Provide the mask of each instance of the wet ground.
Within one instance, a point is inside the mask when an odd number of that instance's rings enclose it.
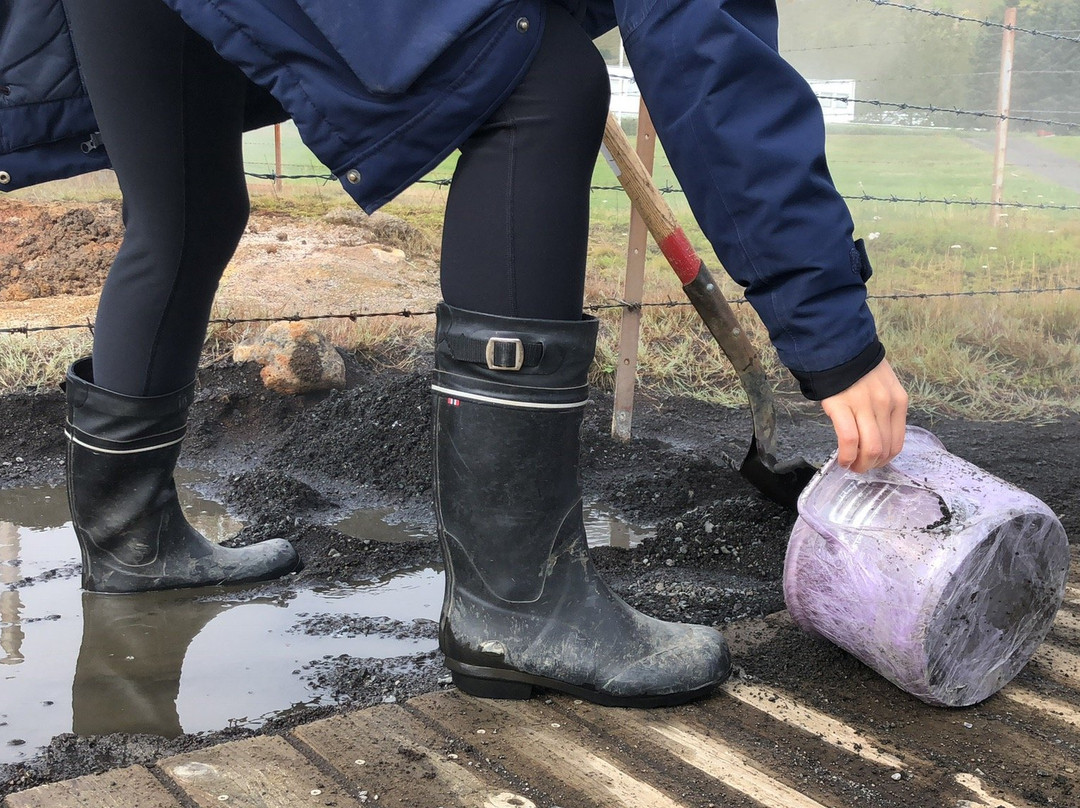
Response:
[[[449,686],[437,652],[434,627],[443,590],[430,510],[430,419],[426,376],[376,369],[351,360],[348,390],[311,398],[287,398],[263,390],[255,367],[223,365],[203,371],[183,459],[192,517],[206,530],[247,542],[278,535],[293,539],[307,566],[289,580],[229,591],[103,598],[79,594],[76,550],[63,505],[62,399],[56,390],[0,397],[0,606],[0,794],[251,734],[275,732],[349,707],[396,701]],[[784,608],[779,574],[794,515],[757,495],[732,468],[745,451],[750,424],[745,414],[686,401],[639,402],[633,442],[624,446],[609,439],[611,401],[601,395],[588,407],[584,432],[583,477],[587,495],[599,511],[592,528],[598,563],[612,586],[637,607],[664,618],[734,626]],[[1075,418],[1054,424],[975,424],[917,418],[957,453],[1043,498],[1057,511],[1070,535],[1080,535],[1080,459],[1076,450],[1080,424]],[[835,669],[837,686],[867,687],[875,676],[834,648],[784,629],[737,661],[738,673],[799,690],[800,670]],[[820,460],[830,445],[827,426],[799,415],[786,429],[789,440]],[[927,710],[886,685],[880,718],[894,723]],[[1035,804],[1058,804],[1072,790],[1052,779],[1034,784]],[[961,733],[948,752],[961,758],[984,753],[975,737],[967,749]],[[940,729],[951,733],[957,713],[940,710]],[[1031,732],[1054,744],[1054,733],[1035,726]],[[993,703],[968,715],[993,717]],[[926,755],[941,754],[928,739]],[[1062,754],[1078,754],[1068,740]]]
[[[377,660],[428,654],[436,649],[436,624],[443,591],[441,564],[396,569],[368,580],[306,585],[264,595],[255,587],[205,593],[177,592],[121,597],[80,592],[78,574],[79,552],[69,519],[64,488],[41,487],[0,489],[0,580],[10,587],[0,595],[0,765],[31,759],[58,734],[144,733],[168,738],[232,727],[257,729],[274,716],[296,706],[340,705],[351,697],[321,661],[342,655]],[[391,508],[363,508],[331,522],[330,527],[353,539],[408,543],[435,541],[430,525],[393,521]],[[188,520],[212,541],[224,541],[244,527],[218,503],[202,498],[191,486],[211,482],[208,474],[181,473],[180,495]],[[631,546],[648,533],[593,506],[585,512],[592,541],[599,546]]]

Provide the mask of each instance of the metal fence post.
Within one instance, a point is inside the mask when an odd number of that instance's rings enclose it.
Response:
[[[618,348],[618,363],[616,373],[614,408],[612,422],[612,437],[625,442],[631,438],[636,373],[645,265],[645,255],[648,233],[645,223],[637,209],[632,207],[623,301],[632,305],[622,310]],[[642,99],[639,110],[636,150],[650,175],[653,169],[656,136],[652,122]]]

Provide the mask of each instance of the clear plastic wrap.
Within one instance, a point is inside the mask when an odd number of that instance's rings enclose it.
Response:
[[[1067,537],[1053,511],[1039,499],[947,452],[937,438],[923,429],[908,427],[904,451],[886,468],[863,474],[848,472],[831,459],[804,490],[785,559],[784,593],[791,616],[806,631],[830,639],[902,689],[931,704],[957,707],[977,703],[995,693],[1022,669],[1046,635],[1063,598],[1069,560]]]

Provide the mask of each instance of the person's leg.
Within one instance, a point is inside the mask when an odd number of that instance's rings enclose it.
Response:
[[[214,296],[221,275],[233,253],[248,219],[248,199],[243,171],[242,134],[245,87],[243,73],[225,61],[160,0],[65,0],[72,35],[89,95],[124,197],[125,236],[103,290],[95,324],[94,382],[108,390],[136,397],[173,393],[194,379]]]
[[[571,320],[581,318],[589,221],[589,188],[602,137],[608,106],[609,85],[603,59],[579,24],[556,4],[549,4],[543,43],[527,75],[504,105],[464,144],[449,194],[444,226],[441,275],[444,300],[452,306],[497,315]]]
[[[72,36],[96,117],[124,196],[126,235],[106,282],[97,316],[93,357],[75,362],[67,373],[67,487],[74,528],[82,551],[82,584],[86,590],[117,593],[262,580],[296,570],[300,561],[289,543],[279,539],[244,548],[222,548],[207,541],[187,523],[178,500],[173,477],[193,395],[194,380],[214,292],[244,227],[248,211],[240,145],[244,96],[242,74],[225,63],[160,0],[64,0]]]
[[[607,112],[608,78],[603,62],[581,28],[561,9],[552,3],[540,51],[524,81],[496,115],[465,145],[450,193],[442,258],[444,303],[438,306],[434,384],[436,513],[448,580],[440,624],[440,645],[458,688],[481,697],[524,698],[541,686],[605,704],[640,707],[679,703],[708,693],[729,674],[730,660],[723,638],[716,630],[655,620],[634,610],[604,585],[588,556],[579,473],[580,433],[597,330],[596,319],[582,316],[589,187]]]

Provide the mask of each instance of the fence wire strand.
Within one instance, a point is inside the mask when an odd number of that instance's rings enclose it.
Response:
[[[997,207],[1023,209],[1052,210],[1069,211],[1080,210],[1080,205],[1033,203],[1014,201],[1004,201],[1000,202],[972,199],[958,199],[919,197],[904,197],[895,195],[879,196],[867,194],[841,195],[844,199],[856,201],[871,201],[891,203],[936,204],[948,205]],[[335,180],[334,175],[288,175],[258,174],[246,172],[247,176],[262,179],[318,179]],[[452,182],[448,179],[417,179],[414,184],[426,184],[446,187]],[[657,186],[657,190],[664,195],[685,193],[682,188],[666,184],[662,186]],[[622,186],[600,186],[590,186],[590,192],[623,191]]]
[[[397,311],[336,313],[305,315],[298,314],[269,317],[245,318],[214,318],[209,321],[211,325],[222,325],[228,327],[245,324],[331,320],[346,320],[355,321],[368,318],[395,317],[410,318],[435,315],[435,310],[414,311],[407,309]],[[868,295],[868,300],[889,300],[894,301],[916,299],[951,298],[965,298],[995,296],[1035,295],[1053,293],[1080,292],[1080,286],[1060,286],[1051,287],[978,290],[955,292],[916,292]],[[693,306],[689,301],[670,300],[633,303],[621,300],[585,305],[584,310],[592,313],[616,309],[635,311],[653,308],[681,308]],[[88,321],[81,323],[41,326],[23,326],[0,328],[0,335],[28,335],[36,333],[83,329],[93,332],[94,322]],[[745,297],[726,299],[729,305],[739,306],[750,304]]]
[[[1035,36],[1048,38],[1061,41],[1080,43],[1080,37],[1065,36],[1061,34],[1016,26],[1010,26],[990,20],[964,16],[964,15],[895,2],[891,0],[864,0],[877,6],[894,8],[911,12],[926,14],[930,16],[974,23],[987,27],[1011,30]]]
[[[851,201],[871,201],[893,203],[935,204],[980,207],[1012,208],[1022,210],[1035,209],[1069,211],[1080,210],[1080,205],[1074,205],[1038,203],[1010,202],[1005,201],[999,202],[971,199],[928,198],[924,197],[875,196],[867,194],[859,195],[842,195],[844,199]]]
[[[954,107],[939,107],[932,105],[920,105],[903,102],[893,102],[876,99],[861,99],[845,96],[819,95],[819,100],[829,100],[880,107],[888,107],[904,111],[909,110],[933,113],[943,113],[980,118],[991,118],[997,120],[1007,120],[1030,123],[1036,123],[1067,128],[1080,128],[1080,123],[1014,115],[1008,115],[992,112],[973,110],[967,110]]]

